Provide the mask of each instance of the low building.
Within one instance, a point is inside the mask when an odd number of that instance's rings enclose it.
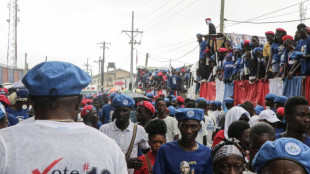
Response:
[[[104,89],[108,89],[114,87],[115,87],[114,83],[118,81],[124,81],[125,79],[124,85],[126,86],[123,88],[128,88],[129,86],[127,81],[130,77],[130,72],[119,68],[118,69],[112,70],[104,73],[104,83],[103,87]],[[101,74],[99,74],[94,76],[93,75],[91,85],[97,85],[99,90],[101,87]],[[119,85],[116,84],[116,86],[119,86]],[[135,77],[135,74],[134,75]]]

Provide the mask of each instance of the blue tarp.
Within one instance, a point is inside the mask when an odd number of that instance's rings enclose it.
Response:
[[[301,95],[302,83],[302,76],[297,76],[293,77],[293,79],[290,79],[286,78],[283,84],[282,92],[282,96],[283,95],[289,98],[290,97],[295,96],[299,96]]]

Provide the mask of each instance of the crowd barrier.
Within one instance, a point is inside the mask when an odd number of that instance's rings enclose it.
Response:
[[[255,106],[260,105],[265,106],[265,94],[272,93],[276,95],[283,95],[287,97],[298,96],[304,96],[310,102],[310,76],[296,76],[291,79],[286,78],[284,81],[280,78],[269,79],[268,81],[262,81],[250,83],[248,80],[238,81],[234,81],[230,83],[225,83],[222,81],[208,82],[201,84],[200,97],[206,98],[206,100],[219,101],[223,102],[224,99],[228,97],[233,96],[235,105],[241,104],[245,101],[251,101]]]

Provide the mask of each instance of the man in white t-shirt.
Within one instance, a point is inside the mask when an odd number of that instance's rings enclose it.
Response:
[[[129,174],[133,174],[134,169],[140,169],[143,165],[142,161],[138,157],[138,147],[145,155],[149,150],[148,138],[145,129],[141,126],[137,124],[136,135],[134,139],[133,147],[130,150],[130,144],[132,140],[134,133],[134,124],[129,119],[132,107],[134,106],[135,102],[130,96],[122,94],[117,94],[113,99],[112,104],[114,108],[114,114],[115,120],[110,123],[102,125],[99,130],[116,141],[119,146],[125,155],[126,156],[128,171]]]
[[[167,109],[165,101],[161,98],[160,98],[156,100],[155,106],[158,113],[157,118],[157,119],[161,119],[166,123],[167,127],[166,139],[167,141],[165,142],[169,142],[180,139],[179,138],[179,134],[180,134],[178,126],[178,124],[177,120],[173,117],[166,115],[166,109]]]
[[[30,173],[34,174],[61,173],[104,173],[108,174],[117,173],[126,173],[127,169],[124,155],[116,143],[112,139],[96,130],[82,123],[75,122],[78,114],[82,98],[81,91],[84,88],[91,82],[90,76],[76,66],[70,63],[60,62],[45,62],[37,65],[26,74],[22,81],[25,86],[29,89],[29,94],[28,98],[36,114],[34,123],[30,123],[22,124],[0,130],[0,173],[5,174]]]

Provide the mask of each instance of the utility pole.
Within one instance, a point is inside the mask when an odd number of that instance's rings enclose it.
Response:
[[[24,71],[24,75],[27,73],[28,69],[27,57],[27,53],[25,53],[25,60]]]
[[[45,58],[45,62],[47,62],[47,55]]]
[[[87,56],[87,63],[83,65],[86,66],[86,72],[89,73],[89,63],[88,62],[89,58]]]
[[[101,55],[98,60],[99,61],[95,61],[93,62],[98,63],[99,67],[98,65],[99,68],[98,71],[98,75],[99,76],[101,68]],[[101,81],[101,77],[99,78],[98,76],[98,79],[97,89],[99,89],[100,81]]]
[[[220,33],[223,33],[224,31],[224,13],[225,9],[224,11],[225,5],[225,0],[221,0],[221,4],[220,19]]]
[[[147,52],[146,54],[145,67],[147,67],[149,54]]]
[[[98,44],[102,45],[101,48],[103,48],[103,54],[101,62],[101,92],[103,92],[104,84],[104,70],[105,54],[105,50],[106,48],[109,49],[106,45],[111,45],[111,43],[107,43],[104,41],[100,43],[97,43],[98,46]]]
[[[300,21],[302,24],[304,19],[305,21],[306,15],[307,7],[304,6],[304,2],[301,2],[299,8]]]
[[[122,32],[125,32],[130,38],[130,42],[129,42],[131,45],[131,55],[130,72],[130,77],[129,90],[132,91],[133,87],[133,45],[136,44],[141,44],[141,40],[140,42],[136,42],[134,39],[138,34],[142,34],[144,32],[142,31],[138,31],[138,30],[137,28],[134,32],[134,11],[132,11],[132,24],[131,29],[130,31],[126,30],[122,30]]]

